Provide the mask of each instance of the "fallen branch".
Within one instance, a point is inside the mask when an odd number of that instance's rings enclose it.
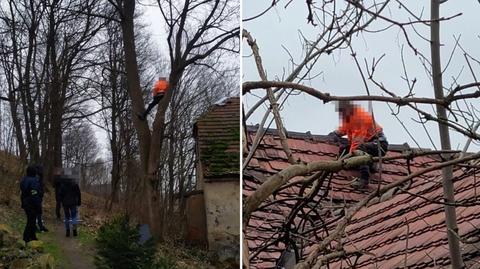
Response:
[[[301,164],[291,165],[278,173],[267,178],[265,181],[255,192],[245,199],[243,214],[244,221],[247,223],[251,213],[270,195],[286,184],[287,186],[308,182],[311,180],[309,179],[304,179],[293,182],[287,184],[290,179],[296,176],[302,176],[314,172],[320,171],[337,172],[343,169],[348,169],[373,162],[379,161],[380,157],[372,157],[368,155],[363,155],[344,159],[328,161],[323,160],[306,164]],[[427,151],[411,152],[397,156],[382,157],[382,161],[387,161],[399,159],[410,159],[421,156],[443,154],[459,153],[459,151],[451,150],[442,150],[438,151]]]
[[[318,255],[333,241],[338,239],[343,234],[346,227],[355,214],[373,198],[386,192],[391,189],[400,185],[414,178],[429,172],[460,163],[480,158],[480,152],[466,157],[460,158],[445,162],[440,163],[418,171],[407,176],[401,179],[391,183],[381,188],[377,191],[370,193],[367,197],[360,201],[351,208],[346,210],[346,214],[340,221],[333,232],[320,243],[313,246],[309,255],[305,261],[298,263],[295,267],[295,269],[308,269],[317,264],[320,260],[317,261]]]
[[[287,182],[292,178],[296,176],[306,175],[307,174],[318,171],[337,172],[344,169],[349,169],[363,165],[368,164],[372,162],[372,157],[368,155],[357,156],[342,160],[330,161],[319,161],[306,164],[300,164],[292,165],[288,167],[276,174],[267,178],[267,179],[253,194],[246,198],[243,213],[244,223],[246,224],[252,212],[270,195],[276,190]]]

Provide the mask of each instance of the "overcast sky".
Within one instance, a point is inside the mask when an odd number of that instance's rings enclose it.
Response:
[[[311,39],[318,35],[321,29],[306,23],[307,9],[304,1],[292,1],[285,10],[284,6],[288,1],[281,1],[278,6],[259,18],[252,21],[244,22],[243,27],[249,31],[257,41],[268,77],[272,80],[281,78],[290,72],[288,51],[297,62],[302,58],[302,46],[299,33]],[[405,95],[408,91],[405,81],[401,77],[403,73],[400,52],[400,48],[404,45],[405,64],[410,80],[417,78],[416,97],[433,97],[433,87],[418,57],[406,45],[405,39],[398,27],[393,27],[381,33],[364,33],[354,38],[352,44],[362,65],[365,59],[370,63],[374,57],[378,59],[381,55],[386,54],[376,71],[375,78],[399,95]],[[473,56],[480,60],[480,37],[479,24],[480,4],[475,0],[449,1],[441,5],[441,16],[447,17],[460,13],[464,15],[441,23],[442,61],[442,69],[446,66],[455,43],[454,37],[460,37],[460,45]],[[345,50],[326,56],[322,56],[314,68],[313,74],[322,74],[316,78],[302,83],[320,90],[342,96],[367,94],[361,78],[349,51]],[[281,112],[287,131],[310,131],[315,134],[327,134],[338,126],[339,122],[333,103],[324,104],[319,100],[304,94],[299,94],[288,99]],[[376,120],[384,127],[384,131],[390,143],[400,144],[406,142],[412,146],[416,145],[390,111],[387,105],[373,102],[373,110]],[[444,86],[449,87],[456,80],[460,85],[474,81],[461,50],[457,49],[448,68],[444,73]],[[405,107],[400,109],[400,118],[407,126],[421,147],[433,148],[424,128],[410,119],[419,117],[410,109]],[[248,45],[243,41],[243,81],[260,80]],[[271,1],[250,1],[243,1],[243,17],[248,18],[259,13],[269,5]],[[401,1],[408,2],[408,8],[418,15],[423,11],[423,19],[429,19],[429,1]],[[430,59],[429,43],[421,39],[409,28],[410,37],[415,46]],[[394,4],[382,14],[404,21],[409,21],[404,9],[399,9],[399,4]],[[261,90],[256,90],[243,99],[247,110],[253,104],[265,93]],[[452,148],[462,148],[466,140],[465,136],[452,133]],[[438,129],[437,124],[428,124],[427,130],[439,148]],[[257,124],[265,112],[265,107],[256,112],[246,123]],[[369,26],[370,31],[383,28],[386,24],[378,20]],[[427,27],[418,25],[416,30],[428,38],[429,34]],[[371,94],[379,95],[383,93],[369,84]],[[480,77],[480,65],[472,61],[475,72]],[[470,102],[480,108],[479,100]],[[469,150],[480,150],[477,145]],[[362,102],[363,107],[368,108],[367,103]],[[432,112],[430,107],[421,107]]]
[[[159,8],[157,1],[153,0],[140,0],[142,1],[137,1],[136,10],[141,16],[138,20],[146,25],[146,30],[151,39],[152,44],[157,51],[166,59],[168,59],[168,44],[166,39],[167,35],[166,26],[163,22],[163,18]],[[109,159],[109,143],[105,131],[98,128],[96,128],[96,134],[99,139],[98,140],[102,148],[102,157]],[[169,74],[169,70],[160,70],[160,73],[157,75],[168,76]],[[226,59],[238,63],[239,58],[234,58],[230,59]]]

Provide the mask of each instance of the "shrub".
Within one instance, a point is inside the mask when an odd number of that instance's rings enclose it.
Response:
[[[95,258],[95,263],[97,268],[106,269],[152,269],[160,267],[156,263],[154,258],[155,252],[155,248],[152,238],[143,244],[139,242],[140,237],[139,228],[129,223],[128,217],[124,216],[119,216],[104,224],[99,229],[96,240],[96,244],[97,254]]]
[[[156,262],[156,269],[174,269],[176,268],[176,264],[174,260],[171,257],[167,256],[159,256],[157,261]]]
[[[8,153],[0,150],[0,205],[4,204],[8,206],[11,202],[12,196],[18,193],[18,181],[22,175],[24,167],[18,157]]]

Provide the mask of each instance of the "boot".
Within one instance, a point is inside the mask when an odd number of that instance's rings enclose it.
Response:
[[[70,237],[70,229],[66,229],[66,237]]]
[[[73,236],[76,237],[78,235],[77,230],[75,227],[73,230]]]
[[[354,188],[358,190],[364,190],[368,189],[368,180],[363,179],[359,178],[356,178],[350,185]]]

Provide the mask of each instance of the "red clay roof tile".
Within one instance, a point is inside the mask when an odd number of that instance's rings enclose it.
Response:
[[[356,268],[403,268],[406,259],[408,268],[420,268],[445,266],[449,264],[443,205],[426,200],[442,201],[441,171],[433,171],[412,180],[407,193],[399,191],[391,198],[364,208],[357,213],[346,229],[347,236],[342,239],[345,250],[365,249],[372,255],[366,254],[358,259]],[[298,214],[292,224],[305,233],[300,237],[290,236],[302,244],[299,250],[302,257],[307,256],[313,243],[327,236],[326,230],[317,228],[326,225],[328,231],[333,230],[341,216],[340,208],[344,203],[348,205],[364,198],[368,192],[356,191],[349,186],[349,182],[359,173],[355,169],[334,174],[329,184],[324,184],[312,203],[322,215],[315,215],[312,210],[308,215],[304,212]],[[257,251],[261,246],[278,240],[283,233],[278,233],[296,204],[295,198],[299,195],[300,185],[293,185],[277,192],[275,197],[271,196],[266,203],[281,199],[289,199],[278,203],[272,204],[254,212],[246,229],[246,236],[251,253]],[[259,146],[258,152],[250,162],[244,173],[251,175],[261,173],[265,179],[289,165],[275,131],[268,130]],[[338,150],[336,146],[322,140],[322,136],[303,135],[299,133],[288,133],[288,143],[294,154],[294,159],[306,162],[334,159]],[[456,169],[454,173],[457,202],[474,201],[480,204],[480,178],[472,176],[479,171]],[[480,205],[468,207],[458,207],[457,214],[460,236],[480,236]],[[275,268],[276,263],[285,247],[281,240],[265,248],[251,262],[251,268]],[[406,160],[383,162],[380,184],[384,185],[395,181],[409,173]],[[426,156],[415,158],[410,161],[410,171],[414,172],[436,163],[439,160]],[[480,249],[463,244],[464,258],[468,264],[477,264],[480,260]],[[244,194],[249,195],[260,183],[254,176],[244,176]],[[330,262],[330,268],[352,268],[346,260],[355,261],[354,257],[346,258]],[[380,178],[378,171],[371,176],[370,192],[376,188]],[[388,156],[398,156],[401,152],[388,152]],[[303,179],[297,176],[289,182],[293,182]],[[248,135],[253,138],[254,134],[251,128]],[[408,250],[407,248],[407,229],[408,227]],[[335,206],[327,209],[328,205]],[[420,195],[425,198],[416,197]]]
[[[239,126],[240,110],[240,99],[238,96],[226,99],[222,102],[214,105],[206,112],[196,120],[194,127],[194,132],[199,151],[199,160],[202,164],[203,172],[205,177],[214,177],[218,179],[228,179],[232,177],[221,177],[225,175],[239,175],[239,160],[240,150],[239,146],[240,132]]]

